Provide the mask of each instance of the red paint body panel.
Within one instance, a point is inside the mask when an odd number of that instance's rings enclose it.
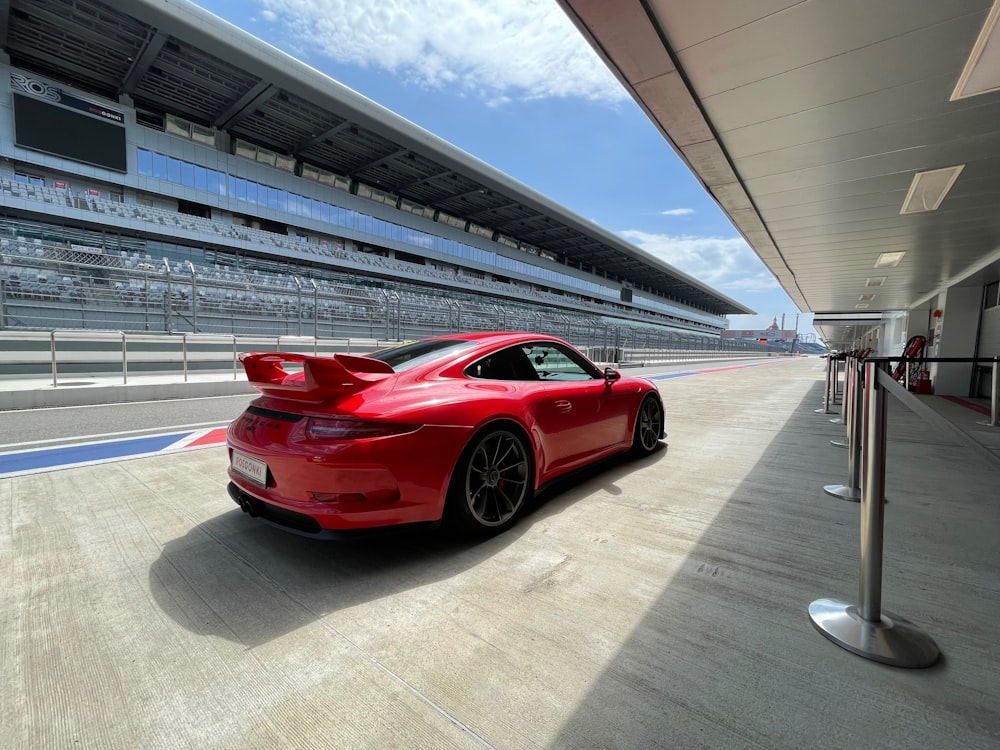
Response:
[[[438,337],[428,342],[463,341],[460,348],[389,374],[383,362],[356,357],[336,359],[277,354],[249,355],[248,377],[263,394],[228,430],[228,448],[267,464],[268,483],[266,487],[229,468],[230,479],[243,492],[264,502],[314,518],[323,529],[350,529],[440,520],[452,474],[467,444],[482,427],[501,420],[518,425],[528,439],[533,459],[535,489],[567,472],[630,448],[639,405],[648,392],[659,395],[653,382],[643,378],[623,377],[610,383],[588,359],[594,375],[583,380],[499,380],[471,377],[465,371],[507,347],[529,344],[570,346],[556,338],[535,334],[479,333]],[[310,418],[356,420],[367,423],[407,426],[402,434],[339,441],[309,439],[307,428]],[[283,363],[303,362],[303,374],[277,374]],[[351,497],[342,502],[318,502],[314,493]]]

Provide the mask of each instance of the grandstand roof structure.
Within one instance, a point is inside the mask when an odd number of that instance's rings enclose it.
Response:
[[[489,228],[516,241],[536,247],[572,267],[598,271],[611,268],[624,283],[637,285],[717,315],[752,313],[750,309],[552,201],[492,167],[297,60],[185,0],[0,0],[0,44],[11,64],[117,101],[127,97],[140,113],[176,115],[381,190],[407,200]]]

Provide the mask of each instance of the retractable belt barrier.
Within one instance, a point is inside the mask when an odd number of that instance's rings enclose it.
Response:
[[[836,644],[860,656],[894,666],[915,668],[930,667],[939,659],[940,651],[932,638],[905,619],[883,610],[881,605],[884,522],[885,449],[887,404],[885,394],[890,392],[916,413],[950,432],[959,434],[963,442],[968,443],[969,439],[900,386],[884,368],[889,362],[864,362],[864,374],[858,378],[858,393],[863,392],[863,417],[860,431],[864,433],[861,492],[859,597],[857,604],[830,598],[817,599],[809,605],[809,616],[817,630]]]
[[[809,605],[809,614],[814,626],[827,638],[855,654],[894,666],[916,668],[931,666],[941,655],[933,639],[906,620],[881,609],[885,493],[885,462],[887,395],[891,395],[942,435],[951,437],[986,461],[1000,463],[999,457],[936,412],[895,378],[902,376],[905,383],[910,364],[932,362],[975,363],[992,362],[991,419],[978,424],[997,427],[1000,386],[1000,356],[988,361],[977,358],[866,358],[869,352],[851,354],[846,357],[844,405],[851,404],[847,411],[848,485],[827,485],[823,490],[833,496],[860,503],[861,513],[859,596],[857,604],[834,599],[818,599]],[[893,363],[899,363],[892,374],[889,368]]]

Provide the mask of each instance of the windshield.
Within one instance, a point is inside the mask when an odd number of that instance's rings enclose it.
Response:
[[[388,363],[396,372],[401,372],[417,365],[440,358],[452,356],[473,346],[474,342],[462,340],[444,339],[418,341],[375,351],[364,356]]]

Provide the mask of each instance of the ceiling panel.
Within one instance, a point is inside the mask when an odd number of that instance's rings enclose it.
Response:
[[[682,3],[675,0],[651,0],[649,4],[661,27],[670,32],[670,42],[675,50],[682,50],[747,25],[797,4],[803,0],[761,0],[752,3],[745,0],[714,0],[710,3]]]
[[[735,162],[739,173],[747,179],[796,171],[812,167],[861,159],[876,155],[900,153],[951,139],[957,151],[963,143],[980,154],[980,139],[996,136],[996,125],[1000,120],[1000,101],[989,105],[967,110],[964,114],[961,133],[955,132],[953,113],[943,113],[934,117],[910,120],[904,124],[894,124],[866,130],[856,131],[843,135],[739,158]]]
[[[728,150],[734,158],[783,149],[847,134],[890,125],[902,128],[912,121],[944,114],[953,114],[965,109],[984,106],[980,99],[970,99],[952,103],[947,100],[955,83],[955,74],[948,74],[845,99],[753,123],[736,126],[722,131]]]
[[[955,70],[955,81],[978,34],[982,18],[977,16],[965,16],[933,28],[925,28],[804,67],[792,69],[774,76],[704,98],[702,103],[711,121],[724,124],[716,130],[726,130],[768,120],[855,97],[938,77],[941,73],[942,56],[948,56],[947,64]],[[698,90],[699,71],[685,68],[694,88]],[[813,30],[815,34],[822,35],[822,30]]]
[[[876,47],[894,38],[923,32],[940,24],[972,15],[972,25],[978,30],[984,18],[979,0],[948,0],[944,2],[915,2],[901,14],[899,4],[866,0],[838,0],[834,2],[814,0],[799,3],[677,52],[682,68],[697,74],[690,76],[697,94],[704,99],[797,70],[808,72],[809,67],[826,64],[841,65],[840,59]],[[740,65],[720,65],[719,60],[739,59]],[[746,2],[747,7],[757,7],[755,2]],[[879,73],[875,70],[872,78],[879,79]],[[868,53],[864,52],[859,59],[867,59]]]

